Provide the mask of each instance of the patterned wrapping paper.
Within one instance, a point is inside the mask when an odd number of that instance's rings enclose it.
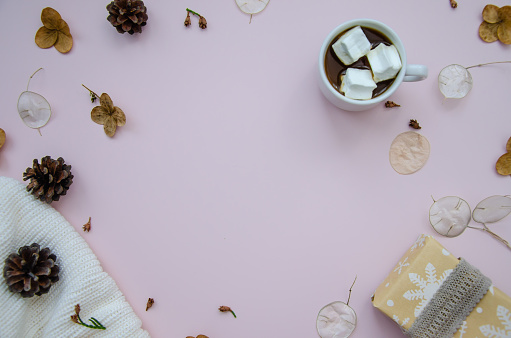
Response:
[[[458,259],[449,252],[431,236],[421,235],[400,260],[383,282],[377,288],[372,299],[373,305],[398,324],[404,330],[408,330],[441,284],[458,264]],[[483,337],[504,338],[511,338],[511,298],[492,285],[486,294],[469,315],[454,336],[456,338]]]

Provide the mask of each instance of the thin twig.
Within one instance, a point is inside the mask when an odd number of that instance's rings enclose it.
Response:
[[[99,98],[100,96],[94,92],[84,85],[82,83],[82,86],[88,90],[88,91],[94,95]]]
[[[484,228],[475,227],[471,226],[467,226],[468,228],[475,229],[485,232],[486,232],[496,239],[503,243],[505,245],[510,249],[511,249],[511,246],[509,242],[498,235],[492,231],[483,223]]]
[[[27,88],[26,91],[28,91],[28,89],[30,81],[35,74],[42,69],[43,69],[42,67],[38,69],[30,76],[30,77],[27,84]]]
[[[475,65],[467,67],[464,67],[467,69],[477,67],[479,67],[492,64],[509,63],[511,63],[511,61],[499,61],[497,62],[491,62],[480,64]]]
[[[346,305],[349,305],[349,303],[351,295],[352,289],[356,281],[357,277],[357,274],[349,290],[349,294],[348,299]]]

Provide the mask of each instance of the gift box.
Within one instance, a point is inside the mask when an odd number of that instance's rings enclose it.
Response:
[[[373,305],[398,324],[405,334],[414,337],[454,337],[458,338],[479,337],[511,337],[511,298],[491,284],[491,280],[463,259],[456,258],[431,236],[421,235],[404,255],[382,283],[377,288],[372,298]]]

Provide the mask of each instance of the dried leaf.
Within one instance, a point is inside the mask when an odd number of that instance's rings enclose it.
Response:
[[[507,196],[496,195],[487,198],[480,202],[473,211],[472,216],[475,222],[486,224],[489,223],[493,223],[499,221],[511,213],[511,198]]]
[[[502,175],[506,176],[507,175],[511,175],[511,153],[509,152],[504,154],[503,154],[498,160],[496,164],[496,169],[499,174]]]
[[[499,16],[499,7],[491,4],[489,4],[484,7],[482,14],[483,20],[489,23],[496,23],[500,21]]]
[[[4,130],[0,128],[0,148],[5,144],[6,138],[6,134]]]
[[[506,145],[506,150],[507,152],[511,152],[511,138],[509,138]]]
[[[107,136],[112,137],[115,135],[117,125],[116,122],[112,116],[108,116],[105,121],[104,126],[104,130]]]
[[[499,12],[499,20],[502,21],[507,21],[511,20],[511,6],[507,5],[500,8],[498,12]]]
[[[51,116],[51,110],[50,106],[48,102],[44,97],[39,94],[33,92],[27,91],[23,91],[18,100],[18,112],[23,121],[28,127],[37,129],[43,127],[49,120]]]
[[[41,15],[41,20],[44,26],[51,30],[58,30],[61,25],[61,21],[63,21],[61,16],[57,11],[50,7],[47,7],[42,10]]]
[[[493,42],[497,40],[498,40],[498,33],[499,23],[494,23],[482,22],[480,25],[479,30],[479,34],[482,40],[489,43]]]
[[[429,142],[425,137],[418,133],[413,131],[409,131],[400,134],[394,139],[390,147],[389,156],[390,163],[394,170],[399,173],[405,175],[414,173],[423,167],[426,163],[429,157],[430,151],[430,146]]]
[[[501,23],[500,23],[497,30],[498,39],[503,43],[506,44],[511,44],[511,21],[505,21]]]
[[[472,88],[473,84],[472,76],[469,71],[465,67],[456,64],[452,64],[442,69],[438,77],[439,88],[441,92],[445,98],[462,98],[466,96]]]
[[[467,227],[471,219],[471,212],[470,207],[466,201],[456,196],[447,196],[435,201],[431,207],[429,213],[429,218],[431,226],[440,234],[449,237],[455,237],[461,234]]]
[[[265,9],[265,8],[269,2],[269,0],[236,0],[236,3],[242,12],[249,14],[255,14],[260,12]]]
[[[55,48],[60,52],[62,53],[66,53],[70,51],[73,45],[73,40],[71,35],[60,32],[58,34],[58,38],[55,44]],[[70,28],[66,29],[69,30],[69,29]],[[67,28],[67,23],[66,26]]]
[[[36,44],[41,48],[45,49],[53,46],[57,40],[58,36],[58,32],[54,30],[51,30],[44,26],[40,27],[36,34],[35,39]]]
[[[89,219],[87,223],[82,226],[84,232],[89,232],[91,229],[91,217],[89,217]]]
[[[349,337],[356,327],[357,321],[357,317],[355,311],[348,305],[343,302],[337,301],[324,306],[319,312],[316,323],[318,335],[323,338],[330,337],[342,338]]]

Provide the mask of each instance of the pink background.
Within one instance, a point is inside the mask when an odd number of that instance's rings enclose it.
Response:
[[[495,172],[495,162],[503,153],[511,133],[510,92],[511,65],[504,64],[471,69],[475,87],[464,100],[444,100],[436,83],[441,68],[453,63],[468,66],[485,62],[510,60],[510,48],[498,42],[486,44],[477,36],[484,2],[460,0],[457,10],[450,7],[449,0],[435,1],[362,0],[356,1],[271,1],[265,10],[252,18],[240,11],[234,1],[147,1],[149,20],[141,35],[121,35],[106,21],[108,0],[91,0],[86,2],[18,0],[0,2],[0,19],[3,29],[0,39],[0,127],[7,132],[7,142],[0,152],[0,175],[22,180],[22,174],[35,158],[62,156],[73,167],[74,181],[67,196],[52,204],[82,235],[112,277],[153,337],[182,337],[204,334],[212,338],[317,337],[315,325],[318,311],[333,300],[347,300],[349,286],[358,275],[349,303],[358,314],[358,326],[352,337],[401,337],[400,328],[371,306],[370,295],[421,233],[434,235],[446,248],[480,268],[501,289],[511,296],[511,251],[485,233],[471,229],[454,239],[438,236],[428,222],[428,212],[434,198],[457,194],[473,207],[487,196],[510,194],[511,179]],[[378,108],[353,114],[333,107],[321,94],[317,85],[317,57],[323,40],[333,28],[345,21],[365,17],[385,22],[400,35],[407,50],[409,63],[427,64],[430,72],[427,81],[403,84],[391,98],[403,107],[395,109]],[[389,145],[399,133],[409,130],[409,119],[417,119],[431,145],[431,155],[425,167],[413,175],[397,175],[388,162]],[[54,7],[68,23],[75,43],[71,52],[63,56],[53,48],[42,50],[33,43],[43,7]],[[44,68],[30,82],[30,90],[43,95],[51,104],[53,116],[40,135],[23,124],[16,110],[18,96],[25,90],[29,76],[40,67]],[[93,105],[81,83],[98,93],[106,92],[127,115],[127,124],[111,139],[89,118]],[[187,6],[207,17],[208,29],[200,30],[195,17],[190,28],[183,27]],[[497,233],[511,241],[511,217],[490,226]],[[216,310],[222,304],[232,307],[239,318]],[[84,233],[80,227],[92,216],[92,232]],[[145,312],[148,297],[156,299],[153,308]],[[509,2],[498,0],[493,3],[501,7]]]

